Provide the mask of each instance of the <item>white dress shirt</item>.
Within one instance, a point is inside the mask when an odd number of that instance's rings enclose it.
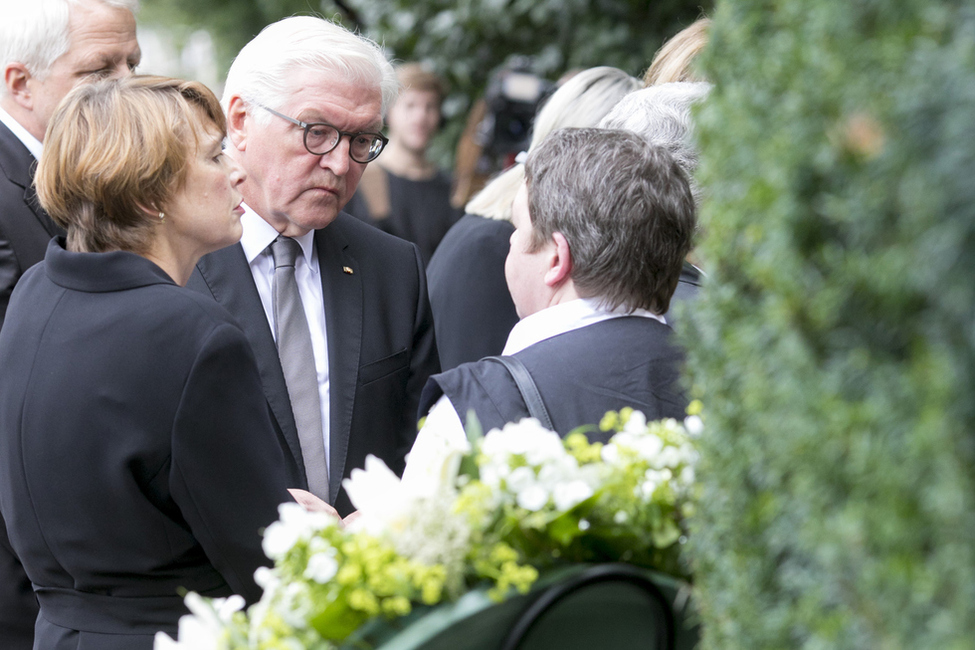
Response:
[[[564,333],[614,318],[625,316],[636,316],[654,319],[666,324],[664,317],[643,309],[628,313],[624,309],[609,310],[602,308],[598,299],[577,299],[546,308],[519,321],[511,330],[502,354],[507,356],[516,354],[532,345]],[[459,415],[447,396],[443,394],[430,410],[423,428],[419,432],[412,450],[425,445],[443,445],[438,441],[428,440],[431,436],[435,438],[439,434],[431,434],[433,430],[459,444],[467,438]],[[411,468],[408,456],[404,476],[405,481],[410,474],[428,471],[417,467]]]
[[[326,322],[319,262],[314,244],[314,230],[294,239],[301,245],[302,255],[296,260],[295,277],[310,332],[318,381],[325,453],[327,463],[330,455],[329,434],[329,386],[328,355],[326,339]],[[269,246],[280,234],[260,216],[245,204],[245,212],[241,219],[243,230],[241,243],[273,335],[277,337],[273,310],[272,293],[274,270],[273,257]]]
[[[34,157],[35,159],[39,160],[43,150],[43,144],[31,134],[0,106],[0,122],[7,126],[16,137],[21,141]]]

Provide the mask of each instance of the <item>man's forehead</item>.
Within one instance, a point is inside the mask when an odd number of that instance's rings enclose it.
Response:
[[[135,17],[128,9],[103,3],[96,0],[89,0],[71,5],[69,12],[69,28],[70,50],[79,56],[96,61],[106,60],[111,61],[121,56],[128,59],[141,57],[141,51],[137,42]]]
[[[328,70],[304,68],[293,71],[287,78],[287,84],[293,88],[286,102],[285,108],[295,113],[300,119],[349,120],[366,125],[378,127],[382,125],[381,100],[381,92],[378,86],[351,80],[343,74]]]

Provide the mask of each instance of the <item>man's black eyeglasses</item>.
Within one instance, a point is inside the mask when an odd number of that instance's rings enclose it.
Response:
[[[302,128],[304,133],[303,139],[306,150],[315,155],[323,155],[329,153],[337,147],[343,136],[349,136],[350,140],[349,156],[354,161],[367,164],[378,157],[388,142],[387,138],[380,133],[368,132],[344,132],[329,124],[323,122],[307,123],[290,117],[260,104],[256,104],[265,110]]]

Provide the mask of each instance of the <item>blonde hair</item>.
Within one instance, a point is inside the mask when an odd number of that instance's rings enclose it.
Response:
[[[442,101],[446,94],[445,84],[441,77],[421,64],[417,63],[405,63],[395,67],[396,74],[401,90],[412,90],[433,92],[437,95],[438,101]]]
[[[708,43],[708,32],[711,22],[710,18],[702,17],[667,41],[658,51],[644,77],[644,87],[673,82],[700,82],[708,80],[696,71],[693,64],[697,56]]]
[[[158,209],[182,187],[190,159],[200,145],[200,137],[207,131],[222,136],[226,133],[225,119],[215,95],[201,83],[153,76],[138,76],[83,85],[72,90],[54,113],[45,136],[45,147],[35,177],[39,200],[52,219],[67,230],[67,249],[82,252],[121,250],[143,253],[150,243]]]
[[[594,126],[626,95],[640,88],[639,80],[614,67],[602,66],[585,70],[575,75],[560,87],[539,111],[534,121],[529,152],[534,151],[549,134],[561,128]],[[499,220],[511,221],[511,204],[525,177],[524,165],[519,163],[500,174],[468,202],[464,210],[468,213]]]

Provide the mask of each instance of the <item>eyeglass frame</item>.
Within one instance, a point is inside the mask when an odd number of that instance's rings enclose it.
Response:
[[[371,131],[349,132],[342,131],[333,125],[326,122],[304,122],[288,116],[257,102],[252,103],[275,115],[303,129],[303,145],[308,153],[319,156],[327,155],[338,146],[344,136],[350,136],[349,158],[355,162],[362,164],[366,164],[375,160],[382,152],[389,143],[389,139],[380,133]],[[335,130],[339,135],[332,147],[324,152],[313,152],[307,143],[309,129],[314,126],[325,126]],[[375,156],[365,161],[358,160],[353,156],[351,142],[357,137],[362,135],[377,136],[382,144]]]

